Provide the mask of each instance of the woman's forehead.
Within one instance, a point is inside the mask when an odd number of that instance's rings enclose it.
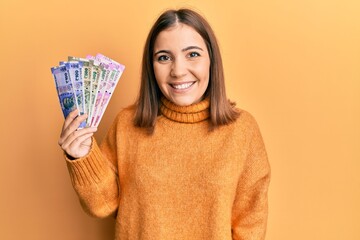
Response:
[[[178,48],[182,49],[192,45],[196,46],[205,47],[206,45],[204,40],[198,32],[192,27],[181,23],[177,23],[177,24],[166,29],[160,32],[157,37],[155,41],[154,48]]]

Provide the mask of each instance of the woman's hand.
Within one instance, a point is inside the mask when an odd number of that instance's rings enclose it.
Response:
[[[82,115],[78,116],[78,110],[75,110],[69,114],[65,120],[60,137],[58,143],[63,150],[71,157],[76,158],[80,158],[86,156],[89,152],[91,148],[93,134],[98,130],[94,127],[82,128],[84,129],[78,129],[79,125],[87,118],[87,114]]]

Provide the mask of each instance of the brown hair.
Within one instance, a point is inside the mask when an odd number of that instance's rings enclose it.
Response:
[[[217,41],[213,31],[207,21],[199,14],[189,9],[180,9],[178,10],[169,10],[164,12],[157,20],[154,24],[149,33],[145,44],[142,61],[141,85],[139,95],[136,106],[136,111],[134,121],[135,126],[147,128],[152,132],[155,126],[157,117],[159,113],[160,99],[162,95],[156,81],[153,66],[153,54],[155,41],[160,32],[173,26],[178,23],[182,23],[191,27],[201,35],[206,44],[210,59],[210,75],[209,84],[204,96],[210,96],[210,121],[214,127],[231,123],[239,116],[239,112],[235,109],[235,103],[229,102],[226,96],[224,76],[221,56]]]

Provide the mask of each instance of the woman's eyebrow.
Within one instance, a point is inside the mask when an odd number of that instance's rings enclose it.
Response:
[[[189,46],[181,50],[184,52],[190,50],[195,49],[199,50],[204,51],[203,49],[197,46]],[[162,53],[171,54],[171,51],[167,50],[160,50],[154,53],[154,55],[156,55]]]
[[[189,46],[181,50],[183,51],[187,51],[193,49],[197,49],[203,51],[205,51],[203,49],[197,46]]]
[[[154,53],[154,55],[156,55],[162,53],[170,54],[172,53],[168,50],[160,50]]]

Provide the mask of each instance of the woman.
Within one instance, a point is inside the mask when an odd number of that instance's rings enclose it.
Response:
[[[65,121],[59,143],[66,153],[67,163],[72,182],[84,209],[90,214],[99,217],[105,217],[115,213],[116,219],[116,239],[241,239],[252,240],[265,238],[267,215],[267,193],[270,176],[270,170],[265,149],[259,129],[253,117],[245,111],[236,108],[226,99],[222,62],[217,42],[213,32],[207,22],[196,12],[186,9],[167,11],[160,16],[150,31],[144,48],[140,94],[137,103],[119,113],[100,147],[92,136],[96,129],[90,128],[76,130],[86,116],[77,116],[77,112],[72,112]]]

